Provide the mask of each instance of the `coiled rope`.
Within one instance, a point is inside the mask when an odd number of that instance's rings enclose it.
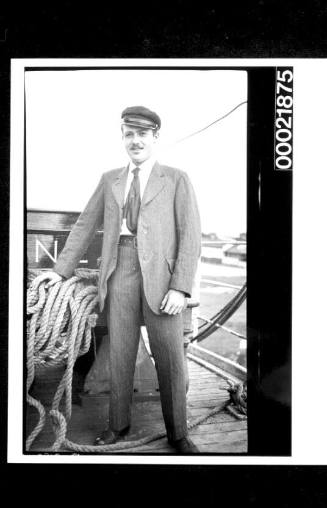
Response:
[[[226,409],[234,416],[238,419],[243,420],[247,419],[247,386],[246,382],[242,383],[235,384],[228,380],[227,381],[229,386],[227,389],[230,395],[230,402],[226,405]]]
[[[47,289],[47,276],[40,271],[30,270],[30,278],[35,277],[29,285],[27,295],[27,314],[32,317],[28,320],[27,331],[27,380],[26,384],[27,402],[32,406],[36,408],[39,414],[39,421],[26,440],[26,449],[29,450],[34,440],[44,427],[46,416],[46,412],[41,402],[32,397],[29,393],[37,368],[66,365],[65,371],[54,396],[51,409],[49,412],[55,437],[55,441],[49,451],[56,452],[63,448],[77,452],[92,453],[102,453],[135,448],[165,437],[167,432],[156,433],[137,440],[129,441],[122,441],[114,444],[97,446],[78,444],[66,439],[67,423],[71,419],[72,409],[72,388],[73,368],[77,358],[89,350],[93,329],[96,323],[97,314],[93,312],[98,303],[97,288],[92,282],[97,282],[98,271],[77,269],[72,278],[57,283]],[[189,431],[211,417],[229,406],[232,401],[231,399],[220,406],[212,409],[188,424]],[[65,393],[65,416],[59,409],[60,403]]]
[[[34,440],[44,427],[46,414],[43,405],[28,393],[35,378],[35,373],[37,368],[66,365],[66,369],[56,391],[52,404],[52,415],[58,414],[59,419],[59,405],[65,392],[65,417],[69,420],[71,416],[72,400],[72,386],[73,368],[77,357],[86,353],[89,349],[92,336],[91,330],[95,326],[97,314],[92,313],[98,302],[97,287],[88,283],[97,280],[98,272],[94,270],[85,270],[77,269],[73,277],[65,281],[60,281],[47,289],[47,277],[44,273],[32,280],[27,292],[27,315],[32,315],[27,324],[27,379],[26,384],[27,402],[39,411],[39,420],[36,426],[26,440],[26,449],[29,450]]]

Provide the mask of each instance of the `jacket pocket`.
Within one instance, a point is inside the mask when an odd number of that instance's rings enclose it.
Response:
[[[175,266],[176,258],[165,258],[168,265],[169,270],[171,274],[173,274]]]

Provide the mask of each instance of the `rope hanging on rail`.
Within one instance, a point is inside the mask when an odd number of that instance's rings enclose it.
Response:
[[[27,379],[26,384],[27,402],[38,410],[40,420],[26,440],[26,449],[29,450],[33,442],[44,427],[46,416],[46,412],[41,402],[30,396],[29,391],[34,380],[37,369],[62,365],[66,365],[66,369],[54,396],[51,409],[49,413],[56,438],[50,451],[58,451],[61,447],[78,452],[86,452],[101,453],[138,447],[166,436],[166,432],[153,434],[138,440],[121,442],[110,445],[97,446],[76,444],[66,439],[67,425],[72,413],[72,387],[73,369],[76,359],[89,350],[92,334],[92,330],[95,326],[97,316],[94,312],[98,302],[96,282],[98,278],[98,271],[77,269],[73,277],[65,281],[60,281],[47,289],[47,280],[40,270],[30,270],[27,297],[27,313],[30,318],[27,322]],[[188,429],[192,429],[212,416],[229,407],[233,401],[231,397],[230,400],[211,410],[188,425]],[[59,406],[65,393],[65,416],[59,410]],[[230,388],[226,389],[231,393]]]

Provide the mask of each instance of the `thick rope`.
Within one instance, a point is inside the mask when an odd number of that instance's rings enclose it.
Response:
[[[140,447],[160,439],[166,437],[166,432],[158,432],[137,440],[128,441],[126,440],[112,444],[104,445],[86,445],[74,443],[66,438],[67,427],[67,423],[65,418],[61,412],[57,410],[51,410],[50,414],[56,438],[55,442],[50,450],[54,452],[58,451],[62,448],[76,452],[85,453],[105,453],[125,450],[129,450]],[[211,417],[227,409],[232,415],[238,419],[246,419],[246,408],[244,414],[241,415],[234,409],[235,401],[239,402],[239,397],[243,397],[245,390],[243,384],[234,384],[228,380],[229,388],[224,387],[230,394],[230,399],[223,403],[220,407],[216,407],[210,410],[203,415],[195,419],[187,425],[188,430],[191,430],[204,422]],[[242,406],[244,407],[243,401]]]
[[[34,272],[35,277],[29,286],[27,297],[27,313],[32,316],[28,323],[27,338],[27,402],[39,411],[39,421],[26,440],[26,449],[29,450],[34,440],[44,427],[46,416],[46,412],[41,402],[36,400],[28,393],[35,377],[37,367],[67,365],[64,374],[58,386],[52,403],[52,407],[49,413],[55,435],[55,441],[50,451],[56,452],[63,448],[77,452],[102,453],[136,448],[165,437],[167,432],[156,433],[137,440],[120,442],[109,445],[85,445],[74,443],[66,438],[67,428],[67,423],[71,417],[72,409],[72,390],[73,368],[77,358],[89,350],[93,329],[96,323],[96,315],[92,313],[98,303],[97,290],[96,286],[92,285],[85,286],[85,281],[96,281],[98,275],[96,271],[88,270],[76,270],[74,276],[67,280],[59,282],[47,289],[47,280],[45,276]],[[229,383],[230,400],[220,406],[213,409],[188,424],[188,431],[202,423],[210,417],[230,407],[241,394],[240,388]],[[58,408],[65,393],[65,416]]]
[[[227,389],[230,395],[230,400],[228,405],[227,403],[226,409],[235,417],[240,420],[244,420],[247,419],[247,389],[246,382],[242,383],[234,384],[231,381],[227,380],[229,386]]]
[[[61,448],[63,448],[77,452],[88,453],[102,453],[118,451],[137,448],[152,442],[163,438],[167,435],[165,431],[153,434],[137,440],[127,441],[122,441],[108,445],[86,445],[78,444],[66,439],[67,424],[65,418],[59,411],[51,410],[50,413],[54,430],[56,435],[56,440],[51,449],[51,451],[57,451]],[[187,427],[190,430],[204,422],[210,417],[224,410],[229,401],[224,404],[209,411],[204,415],[199,417],[192,422],[189,423]]]
[[[39,271],[29,272],[29,278],[35,277],[29,285],[27,295],[27,314],[31,316],[27,326],[27,376],[26,387],[28,404],[36,408],[39,414],[39,421],[26,440],[26,449],[29,450],[34,440],[44,427],[46,412],[41,402],[32,397],[29,392],[35,377],[35,372],[38,368],[51,366],[66,365],[66,369],[57,389],[52,406],[52,410],[58,410],[62,398],[65,392],[65,408],[66,418],[70,418],[71,414],[72,384],[73,368],[77,357],[89,350],[92,335],[91,330],[96,324],[96,315],[91,314],[98,303],[97,288],[93,285],[85,287],[85,282],[97,281],[98,272],[91,270],[76,270],[75,275],[68,280],[59,282],[47,289],[47,277]]]

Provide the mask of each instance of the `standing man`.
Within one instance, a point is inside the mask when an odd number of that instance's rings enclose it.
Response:
[[[185,298],[191,296],[191,289],[201,249],[201,227],[195,195],[187,174],[182,171],[157,163],[154,154],[161,124],[160,116],[143,106],[127,107],[121,114],[122,139],[130,160],[127,166],[104,173],[96,189],[72,230],[54,268],[54,272],[49,272],[50,286],[63,277],[69,278],[87,249],[97,229],[103,224],[103,237],[102,254],[99,277],[99,292],[100,312],[106,303],[110,348],[110,410],[109,427],[96,439],[95,444],[100,445],[114,443],[127,433],[130,425],[134,373],[140,333],[140,327],[143,322],[146,326],[157,371],[162,408],[168,440],[178,453],[194,453],[199,452],[187,435],[186,400],[183,347],[183,322],[181,312],[185,305]]]

